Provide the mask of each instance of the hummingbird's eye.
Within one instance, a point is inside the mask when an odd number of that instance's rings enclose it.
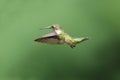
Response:
[[[50,27],[55,28],[54,24],[53,26]]]

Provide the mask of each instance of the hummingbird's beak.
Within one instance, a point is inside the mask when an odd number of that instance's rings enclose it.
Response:
[[[41,30],[44,29],[51,29],[51,26],[46,26],[48,27],[44,27],[40,28]]]

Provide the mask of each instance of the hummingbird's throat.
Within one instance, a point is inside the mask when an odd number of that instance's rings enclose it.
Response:
[[[60,30],[56,30],[54,31],[58,34],[61,34],[63,32]]]

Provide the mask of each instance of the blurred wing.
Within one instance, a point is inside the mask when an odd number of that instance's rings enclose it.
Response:
[[[59,39],[59,38],[57,35],[53,36],[54,35],[50,36],[47,37],[46,35],[41,38],[36,39],[35,41],[38,42],[46,43],[51,44],[60,44],[64,43],[63,40]]]
[[[43,36],[41,37],[47,37],[56,36],[58,35],[54,32],[46,34]]]

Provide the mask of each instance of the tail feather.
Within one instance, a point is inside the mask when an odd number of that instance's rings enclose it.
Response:
[[[81,38],[77,38],[73,39],[75,40],[75,43],[80,43],[84,41],[89,40],[89,38],[87,37],[83,37]]]
[[[85,38],[82,38],[80,42],[81,42],[85,41],[90,39],[87,37],[83,37]]]

